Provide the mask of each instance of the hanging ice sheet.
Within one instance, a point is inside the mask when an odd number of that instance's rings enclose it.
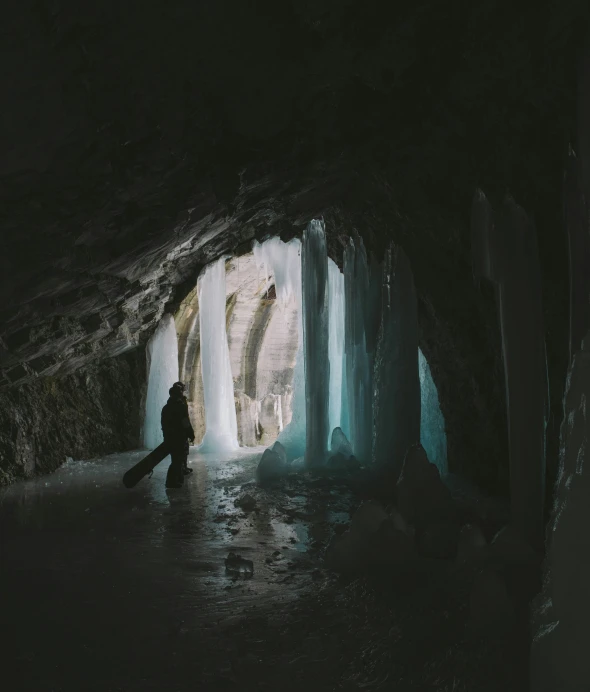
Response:
[[[148,449],[156,449],[163,441],[163,436],[161,428],[161,411],[168,399],[170,387],[178,380],[179,376],[177,336],[173,317],[167,313],[162,318],[155,332],[148,343],[147,348],[149,371],[145,413],[143,435],[144,446]]]
[[[278,304],[283,307],[294,301],[298,308],[298,336],[299,344],[293,374],[293,384],[292,417],[290,422],[279,435],[278,439],[285,448],[289,461],[303,456],[305,449],[306,430],[305,389],[303,350],[301,267],[301,243],[298,238],[285,243],[276,236],[261,243],[254,241],[253,251],[258,267],[263,273],[268,288],[268,276],[272,273],[275,279],[275,288]]]
[[[436,465],[441,475],[447,473],[447,444],[444,418],[440,409],[437,389],[432,377],[429,365],[421,350],[419,348],[419,371],[421,394],[421,410],[420,441],[426,452],[430,462]]]
[[[325,463],[328,447],[330,366],[328,354],[329,343],[328,286],[328,269],[327,252],[324,223],[314,219],[308,225],[303,235],[302,263],[303,325],[305,365],[306,419],[307,420],[305,457],[307,466],[320,466]]]
[[[198,298],[199,302],[201,367],[203,383],[206,425],[205,435],[199,448],[201,452],[214,453],[230,451],[239,447],[237,439],[237,425],[233,384],[226,330],[226,303],[225,258],[221,258],[206,267],[198,278]]]
[[[330,432],[339,427],[348,437],[348,410],[346,397],[344,347],[345,331],[345,312],[344,275],[332,259],[328,259],[329,301],[329,350],[330,372],[329,405],[329,426]]]

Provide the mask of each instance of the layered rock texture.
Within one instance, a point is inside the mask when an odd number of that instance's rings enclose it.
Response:
[[[297,320],[298,309],[295,302],[283,307],[277,303],[272,270],[265,278],[264,271],[257,268],[252,252],[226,261],[226,324],[238,426],[238,440],[241,446],[268,445],[275,441],[279,433],[292,419],[293,373],[298,345]],[[200,354],[199,307],[196,291],[192,290],[183,300],[177,312],[176,321],[179,338],[180,377],[188,386],[189,409],[198,444],[205,434],[205,414]]]
[[[69,458],[86,459],[122,450],[134,449],[140,446],[140,435],[142,400],[145,393],[145,359],[143,350],[136,350],[128,354],[89,365],[64,378],[44,377],[16,388],[5,388],[0,391],[0,485],[37,474],[52,472]]]
[[[447,426],[449,466],[494,490],[506,490],[508,468],[500,339],[492,294],[473,285],[469,247],[469,208],[474,189],[479,185],[492,200],[507,189],[537,222],[544,287],[550,378],[556,400],[560,398],[568,355],[561,338],[567,326],[566,244],[562,234],[561,181],[567,139],[574,130],[576,65],[587,3],[575,0],[516,5],[512,2],[394,3],[373,1],[175,3],[171,5],[41,0],[15,4],[3,14],[5,64],[1,94],[10,116],[0,130],[0,230],[0,382],[2,387],[45,387],[39,377],[63,378],[103,356],[115,356],[142,347],[165,309],[177,307],[195,285],[199,268],[224,253],[248,253],[253,238],[299,233],[312,217],[325,217],[330,255],[340,263],[344,237],[360,233],[368,250],[380,254],[392,240],[402,246],[412,265],[419,305],[420,346],[431,367]],[[550,421],[548,457],[555,456],[558,420]]]

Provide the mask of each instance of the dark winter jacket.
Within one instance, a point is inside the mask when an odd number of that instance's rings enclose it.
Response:
[[[187,399],[177,389],[173,388],[170,391],[170,396],[167,403],[162,409],[161,420],[162,429],[165,441],[171,444],[176,444],[190,440],[194,440],[194,431],[190,422],[189,416]]]

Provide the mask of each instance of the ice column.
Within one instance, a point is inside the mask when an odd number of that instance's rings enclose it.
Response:
[[[524,211],[510,197],[506,197],[500,210],[493,212],[483,192],[477,190],[472,209],[472,245],[474,273],[494,282],[499,306],[506,390],[510,463],[511,511],[513,525],[533,547],[541,548],[543,543],[543,512],[545,489],[545,430],[549,404],[542,302],[540,269],[535,228]]]
[[[329,403],[329,428],[331,432],[339,426],[343,431],[348,436],[348,423],[346,419],[347,409],[345,395],[346,391],[344,369],[344,336],[345,326],[344,276],[340,271],[333,259],[328,259],[329,305],[329,350],[330,372]]]
[[[314,219],[308,224],[303,236],[301,266],[302,274],[304,358],[305,368],[306,426],[306,441],[305,460],[306,466],[318,466],[324,463],[328,447],[329,425],[329,407],[328,403],[330,379],[329,338],[328,262],[324,223]]]
[[[372,360],[368,352],[366,331],[369,288],[369,274],[365,250],[361,240],[358,249],[351,238],[344,252],[345,310],[345,339],[346,373],[350,441],[355,454],[362,462],[368,462],[371,457],[372,413]]]
[[[161,426],[161,410],[168,400],[170,387],[179,379],[178,350],[177,336],[173,317],[165,313],[147,345],[147,356],[149,371],[144,424],[143,435],[144,446],[149,449],[156,449],[163,441]]]
[[[226,303],[225,258],[221,258],[205,267],[199,278],[197,286],[198,290],[201,348],[201,366],[205,407],[206,431],[199,449],[204,452],[226,452],[238,448],[236,411],[235,407],[233,383],[226,330]]]
[[[373,461],[378,467],[387,468],[399,475],[407,449],[420,440],[420,386],[418,361],[417,301],[411,268],[408,259],[401,248],[391,247],[386,251],[383,266],[383,287],[381,317],[374,368]]]
[[[286,450],[287,458],[291,461],[304,455],[306,434],[305,384],[302,317],[301,254],[301,243],[299,239],[293,239],[286,244],[277,237],[273,237],[262,243],[254,242],[253,251],[257,264],[265,273],[266,278],[271,271],[274,275],[278,306],[283,307],[294,301],[298,308],[298,334],[299,342],[293,374],[293,384],[292,417],[290,422],[277,437]]]
[[[447,473],[448,469],[447,462],[447,447],[445,423],[440,407],[437,389],[432,377],[429,365],[421,350],[419,350],[419,371],[421,398],[421,408],[420,441],[426,452],[430,462],[436,465],[441,475]]]

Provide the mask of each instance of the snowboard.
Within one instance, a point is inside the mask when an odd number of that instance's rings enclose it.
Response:
[[[168,456],[169,452],[167,445],[164,442],[124,474],[123,479],[123,484],[128,488],[134,487],[142,478],[148,474],[163,460]]]

